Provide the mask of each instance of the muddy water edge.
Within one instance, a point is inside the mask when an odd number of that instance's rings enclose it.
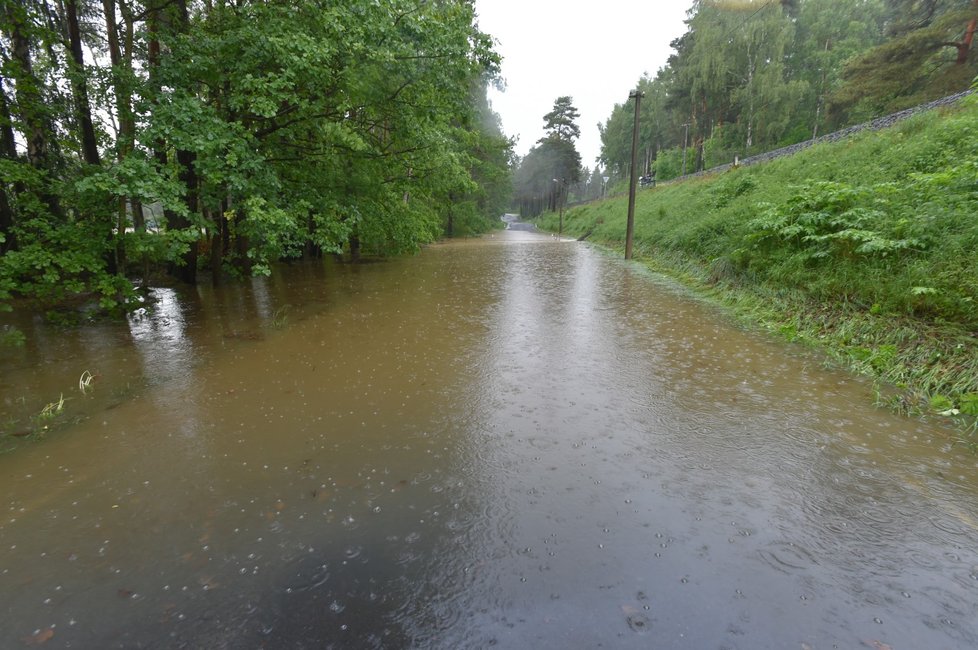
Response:
[[[19,432],[47,404],[66,399],[46,436],[0,457],[0,648],[485,648],[972,648],[978,646],[978,469],[975,457],[951,444],[948,429],[874,409],[868,384],[828,369],[811,353],[742,330],[657,277],[585,245],[509,230],[492,237],[434,245],[415,257],[361,265],[296,265],[269,279],[221,289],[159,290],[156,309],[119,324],[97,324],[69,330],[22,322],[29,343],[0,361],[0,418],[7,434]],[[86,370],[96,377],[82,393],[77,383]]]

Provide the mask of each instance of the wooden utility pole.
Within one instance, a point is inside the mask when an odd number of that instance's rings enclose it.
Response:
[[[686,176],[687,166],[687,151],[689,123],[683,124],[684,130],[683,152],[682,157],[682,176]]]
[[[625,260],[632,259],[634,228],[634,216],[637,180],[637,161],[639,128],[640,108],[641,98],[646,94],[638,90],[630,92],[629,99],[635,99],[635,108],[633,136],[631,155],[631,173],[629,191],[629,198],[627,218],[625,250]]]

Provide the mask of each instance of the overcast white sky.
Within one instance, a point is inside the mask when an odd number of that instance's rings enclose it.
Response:
[[[503,94],[491,89],[489,96],[494,109],[501,117],[506,135],[518,137],[516,152],[523,156],[543,135],[543,116],[551,110],[557,96],[570,95],[581,116],[577,121],[582,133],[576,145],[584,166],[593,169],[600,150],[600,140],[597,124],[608,119],[615,104],[627,101],[629,92],[644,72],[654,75],[671,53],[670,42],[684,33],[686,13],[692,5],[692,0],[476,0],[479,28],[497,39],[497,50],[503,57],[502,72],[507,88]]]

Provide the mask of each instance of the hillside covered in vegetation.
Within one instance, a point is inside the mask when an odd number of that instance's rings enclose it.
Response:
[[[849,366],[881,380],[881,399],[906,410],[955,419],[957,425],[974,430],[978,406],[978,221],[974,218],[978,197],[978,101],[972,95],[955,108],[928,112],[880,132],[867,132],[841,142],[818,145],[789,158],[639,191],[636,208],[635,255],[648,265],[711,294],[746,317],[788,337],[821,347]],[[570,209],[563,216],[563,232],[618,249],[624,244],[627,198],[619,197]],[[548,212],[538,221],[542,227],[557,230],[558,214]]]
[[[671,44],[675,50],[665,66],[637,81],[637,89],[644,92],[640,134],[640,158],[643,174],[654,170],[659,180],[705,169],[798,142],[964,90],[978,74],[978,62],[973,45],[978,6],[974,0],[704,0],[693,4],[685,34]],[[602,127],[602,163],[612,177],[625,175],[629,169],[634,107],[630,101],[617,106]]]
[[[966,90],[978,73],[978,56],[973,42],[978,24],[978,0],[696,0],[689,10],[685,33],[671,43],[673,54],[653,73],[646,73],[620,95],[642,93],[637,143],[638,175],[654,175],[660,181],[690,174],[791,145]],[[547,134],[520,162],[514,173],[515,205],[527,216],[555,203],[587,200],[622,191],[630,173],[635,109],[634,100],[622,101],[600,125],[601,151],[598,160],[579,160],[573,146],[574,130],[551,128],[557,105],[572,106],[572,96],[557,99],[554,113],[544,116]]]

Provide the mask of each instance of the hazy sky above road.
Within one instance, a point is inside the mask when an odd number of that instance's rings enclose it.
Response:
[[[685,32],[684,18],[693,1],[615,0],[475,0],[480,29],[497,38],[497,51],[503,56],[502,75],[506,83],[506,92],[489,91],[494,110],[501,116],[504,130],[508,136],[518,136],[517,153],[523,156],[543,135],[543,116],[551,110],[557,96],[570,95],[581,116],[577,122],[582,132],[577,147],[584,165],[593,169],[601,147],[597,124],[608,119],[615,104],[627,101],[629,92],[644,72],[654,75],[665,63],[671,51],[669,43]]]

